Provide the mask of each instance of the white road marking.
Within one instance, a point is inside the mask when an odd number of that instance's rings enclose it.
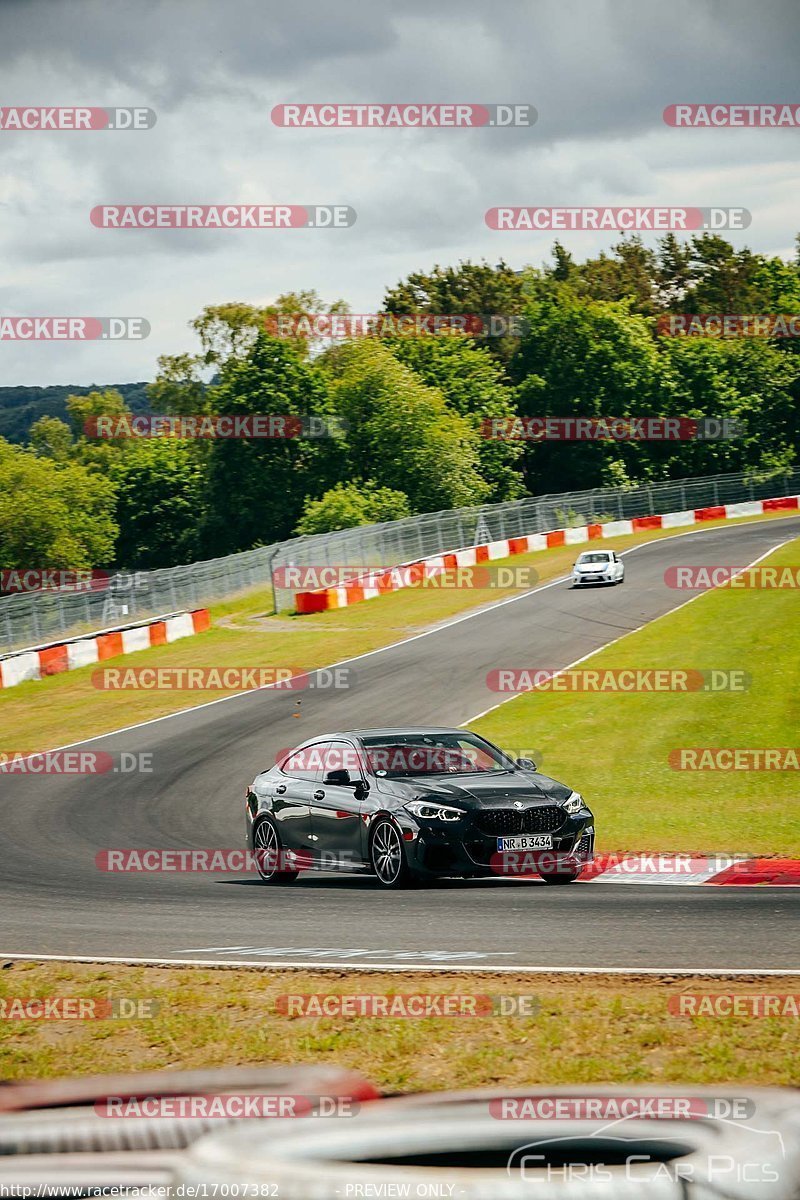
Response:
[[[458,959],[485,959],[491,957],[515,957],[517,952],[496,952],[488,953],[473,951],[458,952],[434,950],[428,951],[394,951],[383,949],[355,949],[332,947],[292,947],[272,946],[262,947],[248,945],[244,946],[225,946],[182,949],[176,952],[189,954],[206,953],[247,953],[259,955],[269,954],[293,956],[306,954],[309,958],[334,956],[349,959],[377,955],[396,960],[440,961]]]
[[[446,973],[494,973],[529,975],[651,975],[656,976],[734,978],[739,976],[790,977],[800,976],[800,970],[750,967],[721,968],[645,967],[634,965],[627,967],[597,967],[575,966],[540,967],[500,965],[459,965],[443,966],[435,964],[416,965],[389,963],[354,963],[305,961],[299,962],[244,960],[197,959],[25,954],[0,952],[0,959],[10,961],[43,962],[80,962],[94,964],[113,964],[143,966],[189,966],[226,969],[246,967],[292,971],[315,969],[341,971],[343,964],[353,971],[373,972],[380,971],[403,973],[415,972]]]

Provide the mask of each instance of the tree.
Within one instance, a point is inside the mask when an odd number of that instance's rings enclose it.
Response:
[[[201,375],[202,363],[198,357],[184,353],[176,355],[166,355],[158,357],[158,372],[156,378],[148,387],[148,392],[154,411],[161,414],[182,415],[205,414],[209,412],[209,390]]]
[[[417,337],[398,337],[387,339],[386,344],[398,360],[411,368],[428,386],[436,388],[443,396],[449,408],[465,418],[479,434],[490,419],[513,421],[516,414],[513,391],[507,383],[502,368],[487,352],[463,335],[424,335]],[[526,492],[519,464],[524,449],[519,442],[490,439],[482,435],[477,444],[479,473],[488,485],[487,500],[493,502],[517,499]]]
[[[70,394],[66,400],[66,406],[76,440],[73,457],[87,467],[99,471],[107,471],[112,460],[127,448],[130,443],[128,437],[111,439],[94,436],[97,418],[108,416],[119,418],[130,417],[131,413],[120,393],[115,388],[81,394]]]
[[[210,443],[208,512],[202,529],[202,544],[207,555],[223,554],[290,537],[300,516],[307,496],[319,496],[342,476],[346,452],[340,435],[334,431],[332,436],[315,437],[233,438]],[[324,376],[316,365],[303,362],[292,346],[260,332],[250,353],[240,360],[233,357],[224,365],[220,384],[212,389],[211,408],[214,413],[234,416],[267,415],[329,419],[332,414]]]
[[[655,283],[658,307],[678,312],[692,284],[692,253],[691,246],[678,240],[675,234],[671,232],[660,239],[657,255],[658,264],[655,273]]]
[[[153,569],[191,562],[203,557],[200,532],[207,510],[207,455],[199,452],[196,443],[160,437],[134,441],[124,455],[119,455],[110,465],[109,474],[116,491],[116,516],[120,529],[116,550],[116,562],[128,569]]]
[[[697,313],[746,313],[759,311],[760,299],[755,283],[755,277],[762,259],[746,248],[736,251],[731,244],[719,235],[705,233],[692,238],[692,284],[682,304],[682,311]]]
[[[664,478],[740,471],[766,466],[770,471],[794,466],[796,446],[800,437],[800,412],[794,394],[798,384],[798,361],[795,355],[786,355],[771,342],[757,338],[732,340],[688,337],[662,338],[661,357],[662,387],[661,406],[666,416],[726,418],[741,422],[746,429],[742,437],[653,446],[651,454]]]
[[[92,391],[85,394],[71,394],[67,397],[66,404],[71,421],[74,434],[79,438],[84,437],[94,428],[93,423],[98,417],[107,415],[116,416],[127,416],[131,414],[121,394],[114,389]]]
[[[383,312],[398,314],[427,313],[436,314],[515,315],[520,313],[524,304],[524,278],[501,260],[494,266],[463,261],[456,268],[436,265],[430,272],[414,272],[385,293]],[[478,342],[505,363],[517,348],[517,337],[481,337]]]
[[[555,264],[545,270],[545,275],[554,281],[569,284],[575,294],[596,300],[617,301],[630,299],[636,311],[649,315],[655,311],[655,295],[656,257],[653,251],[646,247],[638,235],[622,237],[609,254],[604,252],[580,265],[575,264],[570,254],[556,241],[553,249]]]
[[[340,482],[318,499],[308,501],[303,516],[297,526],[296,533],[303,535],[324,533],[364,525],[398,520],[411,515],[407,497],[404,493],[383,487],[378,487],[372,480],[361,484]]]
[[[31,428],[30,435],[30,444],[35,453],[41,457],[46,457],[58,462],[67,462],[74,452],[74,441],[71,429],[65,422],[55,417],[43,416],[36,421]]]
[[[631,312],[631,302],[610,303],[579,298],[563,284],[555,294],[543,300],[533,301],[527,308],[528,327],[509,370],[518,382],[518,405],[521,416],[612,418],[631,416],[661,416],[661,380],[657,347],[648,320]],[[618,460],[632,479],[648,475],[646,446],[641,442],[559,441],[526,442],[526,475],[531,490],[543,493],[602,486],[607,461]]]
[[[359,482],[374,480],[378,485],[407,494],[412,512],[427,512],[483,502],[490,489],[479,473],[479,435],[472,424],[448,407],[441,392],[422,383],[413,371],[401,364],[387,346],[372,337],[359,342],[350,342],[328,351],[321,362],[330,379],[332,404],[347,424],[348,457],[345,476]]]
[[[41,569],[86,570],[113,560],[114,541],[118,528],[113,517],[114,489],[111,481],[75,463],[63,464],[16,447],[0,438],[0,569]]]

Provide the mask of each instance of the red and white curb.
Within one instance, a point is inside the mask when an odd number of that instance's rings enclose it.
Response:
[[[679,528],[711,521],[732,519],[800,509],[800,496],[791,496],[721,505],[604,523],[598,523],[495,541],[413,561],[382,572],[358,575],[339,586],[296,592],[295,609],[300,615],[341,608],[419,583],[422,579],[462,567],[468,567],[491,561],[566,545],[576,545],[598,539],[612,538],[650,530]]]
[[[210,614],[206,608],[193,611],[174,614],[134,625],[117,628],[60,643],[31,648],[0,659],[0,688],[5,689],[30,680],[35,680],[99,662],[133,652],[172,642],[208,630],[210,626]]]
[[[582,883],[598,883],[693,886],[707,884],[718,886],[800,886],[800,859],[760,858],[731,855],[668,854],[653,852],[632,854],[598,854],[592,863],[585,867],[578,881]]]

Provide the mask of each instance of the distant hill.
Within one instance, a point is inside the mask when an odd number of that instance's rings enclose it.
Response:
[[[84,395],[92,391],[114,389],[122,395],[127,405],[136,414],[147,413],[151,410],[146,392],[147,382],[117,384],[95,384],[86,386],[68,385],[55,385],[44,387],[0,387],[0,436],[11,442],[23,443],[28,440],[30,428],[42,416],[54,416],[67,421],[66,397],[73,394]]]

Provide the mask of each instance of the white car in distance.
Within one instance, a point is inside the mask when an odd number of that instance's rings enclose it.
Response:
[[[625,571],[624,564],[613,550],[591,550],[581,553],[573,566],[570,586],[575,587],[598,583],[618,584],[623,582]]]

